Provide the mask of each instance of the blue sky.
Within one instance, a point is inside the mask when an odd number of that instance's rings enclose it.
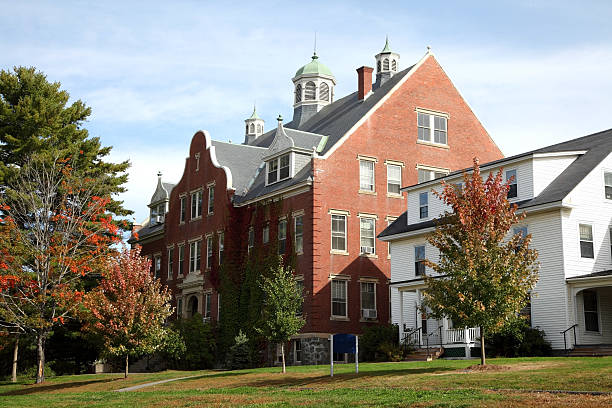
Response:
[[[199,129],[207,129],[216,140],[243,141],[243,119],[250,115],[254,100],[269,130],[278,114],[290,119],[292,112],[292,75],[310,59],[316,30],[319,56],[337,77],[336,97],[355,91],[357,66],[374,64],[374,55],[382,49],[387,34],[393,50],[401,54],[400,69],[420,60],[429,44],[441,64],[506,156],[612,127],[612,24],[612,1],[447,1],[411,2],[303,1],[299,2],[111,1],[0,1],[0,70],[17,65],[34,66],[46,73],[49,80],[59,81],[74,99],[81,99],[94,109],[87,128],[106,145],[113,145],[113,160],[131,159],[129,192],[123,196],[128,207],[136,211],[136,222],[147,216],[146,204],[154,189],[158,169],[167,181],[179,181],[191,136]]]

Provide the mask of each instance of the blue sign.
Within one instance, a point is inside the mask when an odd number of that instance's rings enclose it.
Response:
[[[347,353],[356,354],[356,336],[351,334],[333,334],[333,351],[336,353]]]

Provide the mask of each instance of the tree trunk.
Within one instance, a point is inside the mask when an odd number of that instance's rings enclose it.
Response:
[[[19,334],[17,334],[15,340],[13,356],[12,375],[12,381],[13,383],[17,382],[17,370],[18,356],[19,338]]]
[[[44,344],[45,340],[45,334],[40,333],[37,337],[37,367],[36,384],[42,384],[45,380],[44,372],[45,360]]]
[[[480,327],[480,332],[481,336],[480,340],[481,344],[481,364],[483,367],[486,363],[485,350],[485,340],[484,331],[483,327]]]
[[[284,344],[285,343],[281,343],[281,347],[282,363],[282,372],[283,374],[286,373],[285,359]]]
[[[125,369],[124,378],[127,379],[129,371],[129,355],[126,355],[125,358]]]

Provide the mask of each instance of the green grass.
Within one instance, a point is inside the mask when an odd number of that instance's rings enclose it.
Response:
[[[302,405],[328,407],[353,406],[388,407],[411,406],[438,406],[442,407],[493,406],[505,405],[534,407],[551,406],[602,406],[612,404],[612,395],[600,396],[525,393],[526,390],[612,391],[612,357],[599,358],[547,358],[491,359],[490,364],[510,367],[504,370],[467,373],[464,369],[476,361],[448,361],[360,364],[360,374],[355,374],[353,365],[335,365],[335,378],[329,378],[329,366],[288,367],[287,375],[280,374],[277,367],[234,371],[196,371],[188,372],[172,371],[150,374],[134,374],[124,381],[121,375],[91,375],[56,377],[41,385],[0,383],[0,406],[22,407],[41,406],[49,407],[122,406],[255,406],[278,407]],[[179,380],[131,392],[116,393],[112,390],[155,381],[192,375],[194,378]],[[517,390],[512,392],[491,390]]]

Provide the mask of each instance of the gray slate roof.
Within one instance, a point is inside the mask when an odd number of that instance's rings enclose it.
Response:
[[[226,166],[231,169],[233,187],[236,189],[236,194],[240,195],[245,189],[254,176],[262,160],[262,156],[266,154],[266,149],[240,144],[235,144],[213,140],[211,145],[215,146],[216,157],[221,165]]]
[[[510,157],[482,164],[481,167],[493,165],[498,165],[511,160],[536,154],[547,153],[554,153],[570,151],[586,151],[586,153],[580,156],[555,179],[536,197],[517,203],[520,210],[535,206],[557,202],[563,200],[599,163],[612,152],[612,129],[593,134],[531,151]],[[379,238],[426,228],[435,225],[433,221],[407,225],[407,216],[405,211],[401,216],[378,235]],[[470,169],[465,169],[450,173],[447,177],[459,174]]]

